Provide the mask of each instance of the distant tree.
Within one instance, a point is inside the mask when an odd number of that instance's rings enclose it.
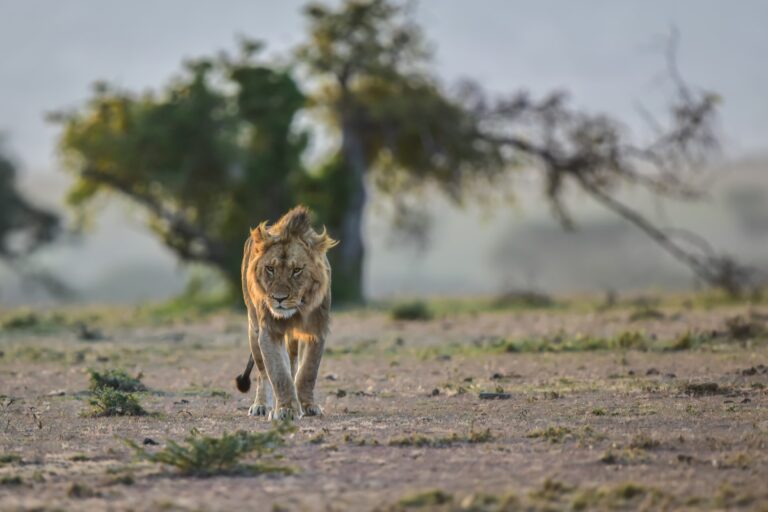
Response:
[[[342,244],[329,254],[334,270],[334,297],[341,302],[363,299],[364,236],[363,219],[370,186],[395,205],[394,224],[418,234],[424,230],[424,216],[413,210],[421,191],[434,186],[456,203],[508,192],[510,169],[540,171],[552,210],[567,228],[573,225],[562,196],[567,185],[578,188],[616,214],[634,224],[708,283],[740,294],[753,274],[730,258],[716,253],[660,228],[616,198],[620,185],[641,185],[659,195],[688,198],[698,196],[686,173],[716,141],[711,127],[718,100],[715,94],[690,90],[679,77],[670,51],[670,71],[677,89],[669,124],[656,126],[657,139],[646,145],[635,144],[616,119],[571,108],[564,93],[553,93],[538,101],[521,92],[502,99],[489,99],[478,85],[466,82],[453,93],[448,92],[429,69],[429,55],[419,27],[411,21],[406,8],[387,0],[345,0],[336,9],[312,2],[304,10],[308,23],[308,40],[296,50],[296,62],[309,87],[307,99],[287,68],[257,61],[258,44],[245,42],[241,56],[195,60],[160,94],[135,95],[100,84],[84,109],[57,116],[64,126],[60,147],[77,181],[67,200],[80,212],[88,215],[101,192],[119,192],[149,212],[149,226],[183,260],[204,262],[220,269],[234,287],[239,281],[240,247],[249,227],[264,219],[276,219],[293,204],[304,201]],[[302,159],[308,140],[307,132],[297,129],[296,117],[306,110],[314,114],[335,142],[319,165],[308,169]]]
[[[298,200],[297,185],[306,179],[301,157],[307,143],[306,134],[294,128],[294,119],[306,101],[288,69],[267,66],[257,61],[258,43],[246,41],[238,58],[222,55],[214,59],[200,59],[186,63],[184,70],[162,93],[132,94],[99,83],[85,108],[74,112],[56,114],[54,119],[64,125],[60,146],[67,165],[77,178],[67,197],[67,202],[87,220],[102,203],[96,199],[106,193],[120,193],[147,212],[149,228],[182,260],[205,263],[219,269],[235,289],[238,285],[243,243],[250,227],[265,219],[276,219]]]
[[[41,289],[50,294],[64,298],[72,295],[71,290],[63,283],[49,273],[30,264],[29,255],[55,240],[61,232],[59,218],[55,213],[34,205],[22,195],[18,188],[16,167],[12,161],[2,150],[2,145],[0,140],[0,261],[24,280],[29,286]]]
[[[35,206],[22,196],[18,188],[16,181],[17,174],[16,167],[6,155],[0,152],[0,258],[11,264],[15,264],[36,250],[54,240],[59,231],[59,219],[54,213]]]
[[[362,272],[365,252],[362,228],[363,215],[367,200],[366,185],[370,183],[398,206],[396,219],[407,224],[413,214],[403,196],[424,188],[425,184],[432,183],[443,189],[453,200],[458,200],[483,176],[487,178],[499,174],[505,164],[499,145],[484,138],[479,126],[480,118],[445,93],[427,66],[429,55],[418,26],[409,21],[406,9],[387,0],[347,0],[337,9],[311,2],[304,10],[309,22],[309,40],[297,50],[297,56],[316,85],[312,95],[313,105],[338,137],[338,148],[321,174],[333,175],[344,184],[342,197],[330,197],[335,211],[324,212],[333,234],[341,240],[340,248],[333,254],[335,277],[344,285],[343,297],[353,300],[362,299]]]
[[[299,49],[298,56],[318,81],[313,103],[327,113],[326,118],[338,132],[341,146],[333,161],[348,181],[349,194],[336,227],[343,243],[339,266],[349,284],[357,283],[364,250],[361,229],[362,214],[366,199],[367,180],[403,206],[402,194],[418,191],[426,183],[436,184],[457,203],[486,184],[498,188],[510,169],[528,168],[542,173],[546,197],[563,226],[571,230],[575,226],[562,198],[568,184],[579,189],[612,212],[633,224],[678,260],[690,267],[698,278],[735,296],[755,287],[757,272],[738,263],[734,258],[712,250],[700,237],[681,231],[664,230],[618,199],[616,192],[623,185],[639,185],[660,196],[686,200],[702,196],[691,174],[718,145],[713,126],[719,98],[715,93],[692,90],[681,78],[675,62],[677,34],[673,33],[668,50],[669,74],[675,89],[668,123],[660,123],[647,114],[656,135],[649,144],[636,144],[620,121],[604,114],[592,114],[569,106],[565,92],[554,92],[537,101],[524,92],[495,100],[489,99],[478,85],[466,81],[454,96],[445,93],[427,67],[428,57],[419,28],[408,20],[404,8],[387,0],[347,0],[336,10],[313,2],[304,10],[310,21],[310,40]]]

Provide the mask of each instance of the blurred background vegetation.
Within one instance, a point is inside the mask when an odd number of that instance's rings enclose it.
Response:
[[[6,263],[0,302],[78,299],[77,267],[100,266],[120,283],[121,268],[97,260],[94,250],[60,268],[55,247],[76,248],[93,228],[116,232],[109,242],[112,255],[122,252],[125,209],[113,211],[116,197],[130,206],[133,226],[142,225],[179,261],[192,268],[185,294],[200,298],[206,291],[236,297],[242,246],[250,226],[273,219],[297,203],[308,204],[341,245],[331,253],[336,302],[357,303],[372,295],[489,292],[517,296],[514,289],[593,290],[704,285],[737,296],[758,294],[764,283],[768,254],[759,252],[768,231],[768,186],[761,157],[736,165],[723,161],[720,147],[729,140],[718,120],[724,102],[719,93],[689,84],[679,69],[679,32],[664,25],[654,53],[664,87],[660,109],[637,108],[645,130],[629,130],[625,114],[583,107],[562,88],[550,87],[532,94],[525,89],[494,91],[473,77],[446,84],[435,67],[436,46],[427,39],[415,5],[385,0],[350,0],[302,5],[303,30],[298,41],[279,53],[269,53],[268,41],[241,36],[237,49],[182,60],[180,73],[168,68],[164,83],[143,90],[121,85],[120,80],[98,81],[68,106],[47,109],[58,147],[57,162],[70,176],[55,189],[66,198],[64,210],[37,207],[27,198],[41,193],[18,186],[16,163],[6,145],[0,161],[0,259]],[[724,205],[744,233],[741,240],[719,234],[729,231],[722,208],[712,205],[712,176],[738,167],[747,168],[726,189]],[[549,229],[538,217],[499,232],[477,218],[528,209],[538,212],[544,203],[561,229]],[[162,298],[180,291],[158,268],[130,276],[133,287],[143,281]],[[390,246],[402,251],[376,280],[369,270],[371,256],[386,259]],[[452,262],[436,271],[419,263],[431,249],[432,259]],[[410,286],[388,289],[385,281],[393,275]],[[131,300],[117,289],[107,300]],[[493,67],[513,66],[499,54]],[[478,238],[495,242],[483,254]],[[588,280],[568,284],[573,275],[589,275]],[[597,222],[576,221],[602,211]],[[672,207],[657,208],[662,199],[672,200]],[[13,122],[1,127],[13,134]],[[627,92],[626,103],[638,102]],[[612,277],[602,270],[615,267]]]

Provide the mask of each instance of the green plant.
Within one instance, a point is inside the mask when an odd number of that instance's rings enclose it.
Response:
[[[396,320],[429,320],[433,317],[433,313],[427,304],[422,301],[413,301],[396,304],[392,309],[391,314],[392,318]]]
[[[95,370],[89,369],[90,381],[89,387],[93,392],[105,388],[109,388],[120,391],[129,392],[146,391],[146,387],[140,380],[141,375],[132,378],[125,370],[119,369],[110,369],[101,373]]]
[[[92,409],[85,414],[88,416],[96,417],[103,416],[142,416],[147,414],[133,394],[106,387],[94,391],[93,395],[89,400]]]
[[[552,443],[559,443],[571,437],[572,431],[570,428],[561,426],[550,426],[545,429],[535,429],[527,434],[527,438],[538,438],[546,440]]]
[[[435,506],[448,504],[452,502],[453,498],[451,495],[440,490],[431,490],[402,498],[398,503],[401,507],[410,508],[417,508]]]
[[[22,457],[16,454],[4,454],[0,455],[0,466],[7,464],[13,464],[21,461]]]
[[[151,453],[131,440],[125,440],[140,459],[175,467],[182,475],[203,477],[224,474],[246,474],[277,473],[290,474],[292,470],[286,467],[263,464],[253,464],[245,465],[240,463],[241,458],[249,454],[254,454],[258,457],[268,454],[284,444],[284,435],[295,431],[295,427],[287,423],[278,423],[266,432],[253,432],[238,431],[233,434],[225,433],[219,438],[202,436],[194,429],[181,445],[173,440],[167,441],[167,446],[158,452]]]

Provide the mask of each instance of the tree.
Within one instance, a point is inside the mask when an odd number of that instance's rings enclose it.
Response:
[[[564,93],[552,93],[537,101],[522,93],[490,100],[476,84],[466,83],[450,94],[429,70],[429,55],[419,27],[409,21],[407,9],[388,0],[346,0],[336,9],[311,2],[304,11],[309,23],[309,37],[295,55],[310,92],[307,99],[288,68],[257,61],[259,45],[246,41],[237,60],[226,55],[187,63],[184,73],[161,94],[134,95],[100,84],[83,110],[57,116],[65,126],[60,145],[77,182],[69,194],[69,203],[84,214],[102,192],[117,191],[148,211],[150,228],[183,260],[204,262],[220,269],[235,289],[238,284],[242,241],[249,227],[264,219],[275,219],[299,201],[314,209],[333,237],[342,240],[339,248],[329,254],[334,270],[334,296],[337,301],[362,301],[364,257],[363,217],[371,185],[396,204],[396,221],[417,219],[408,200],[432,184],[458,204],[477,195],[495,194],[511,169],[540,171],[554,212],[567,228],[573,224],[562,199],[566,185],[578,187],[611,211],[631,222],[709,283],[739,294],[753,274],[726,256],[698,252],[618,200],[615,192],[620,185],[641,185],[658,194],[679,198],[697,196],[684,171],[715,141],[711,125],[719,98],[711,93],[692,91],[679,77],[670,51],[670,71],[677,89],[670,122],[650,145],[635,145],[618,120],[570,108]],[[307,168],[301,159],[309,138],[307,131],[297,130],[295,120],[305,110],[311,111],[335,137],[335,143],[317,168]],[[419,221],[408,226],[418,231]]]
[[[647,145],[636,144],[619,121],[607,115],[584,112],[569,107],[566,93],[554,92],[537,101],[524,92],[490,101],[478,85],[466,82],[455,97],[444,92],[426,69],[427,57],[419,28],[407,21],[403,8],[384,0],[348,0],[337,10],[311,3],[305,11],[310,20],[310,39],[297,53],[320,83],[314,102],[326,110],[341,139],[339,154],[334,157],[350,181],[350,196],[337,234],[343,242],[340,265],[350,283],[356,282],[363,255],[361,220],[366,198],[365,182],[371,173],[373,183],[396,198],[405,191],[415,191],[425,182],[437,183],[457,203],[479,182],[493,184],[510,169],[526,167],[543,173],[545,193],[556,217],[570,230],[574,225],[562,198],[567,184],[574,185],[613,213],[629,221],[677,259],[691,268],[698,278],[735,296],[756,285],[754,270],[743,266],[730,256],[717,254],[693,235],[667,232],[618,199],[615,192],[622,185],[641,185],[660,196],[689,199],[701,196],[689,175],[716,144],[713,124],[719,97],[711,92],[691,90],[680,77],[675,61],[676,33],[671,36],[667,59],[675,90],[668,124],[653,123],[657,138]]]
[[[54,213],[34,205],[19,192],[16,181],[17,173],[16,167],[10,158],[0,151],[0,261],[31,285],[38,286],[49,293],[61,297],[71,296],[71,290],[56,278],[43,270],[33,268],[30,264],[28,258],[34,252],[55,240],[59,236],[61,229],[59,217]]]
[[[17,265],[22,259],[41,247],[53,241],[60,230],[59,219],[55,214],[32,204],[20,194],[17,187],[16,178],[17,172],[16,167],[8,157],[0,152],[0,258],[10,265]]]
[[[426,183],[436,183],[453,198],[458,201],[471,181],[500,173],[505,163],[498,144],[483,137],[478,125],[480,119],[442,91],[436,79],[427,71],[428,55],[419,28],[407,20],[407,10],[386,0],[347,0],[337,11],[313,2],[304,11],[309,21],[309,40],[297,50],[297,56],[317,85],[312,102],[339,138],[339,147],[327,166],[327,174],[337,175],[344,183],[343,203],[336,202],[336,217],[326,214],[332,234],[342,241],[339,250],[333,254],[335,279],[345,284],[341,295],[348,300],[362,300],[362,274],[365,249],[362,230],[363,213],[367,200],[366,186],[369,182],[396,201],[399,194],[421,188]]]
[[[306,179],[301,157],[307,143],[307,135],[294,129],[294,118],[306,101],[288,69],[266,66],[256,59],[260,44],[245,40],[238,58],[222,55],[214,59],[200,59],[186,63],[182,74],[160,94],[135,95],[97,83],[92,98],[81,111],[57,114],[54,119],[64,125],[60,146],[69,170],[75,174],[76,180],[66,199],[86,220],[99,204],[97,197],[115,191],[147,211],[149,228],[183,261],[202,262],[220,270],[235,289],[240,284],[239,268],[243,243],[249,228],[263,219],[275,219],[298,201],[297,186]]]

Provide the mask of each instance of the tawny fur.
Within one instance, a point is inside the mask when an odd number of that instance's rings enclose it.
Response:
[[[338,243],[324,231],[317,233],[311,227],[309,210],[301,206],[291,210],[272,226],[262,223],[252,231],[244,246],[244,255],[241,269],[243,294],[249,317],[249,335],[253,361],[236,380],[237,388],[245,393],[250,387],[250,367],[255,363],[258,369],[257,396],[251,411],[260,416],[266,409],[264,388],[267,377],[276,397],[275,416],[279,418],[321,413],[314,399],[314,388],[325,339],[329,328],[331,271],[326,252]],[[310,345],[300,350],[296,348],[298,343]]]

